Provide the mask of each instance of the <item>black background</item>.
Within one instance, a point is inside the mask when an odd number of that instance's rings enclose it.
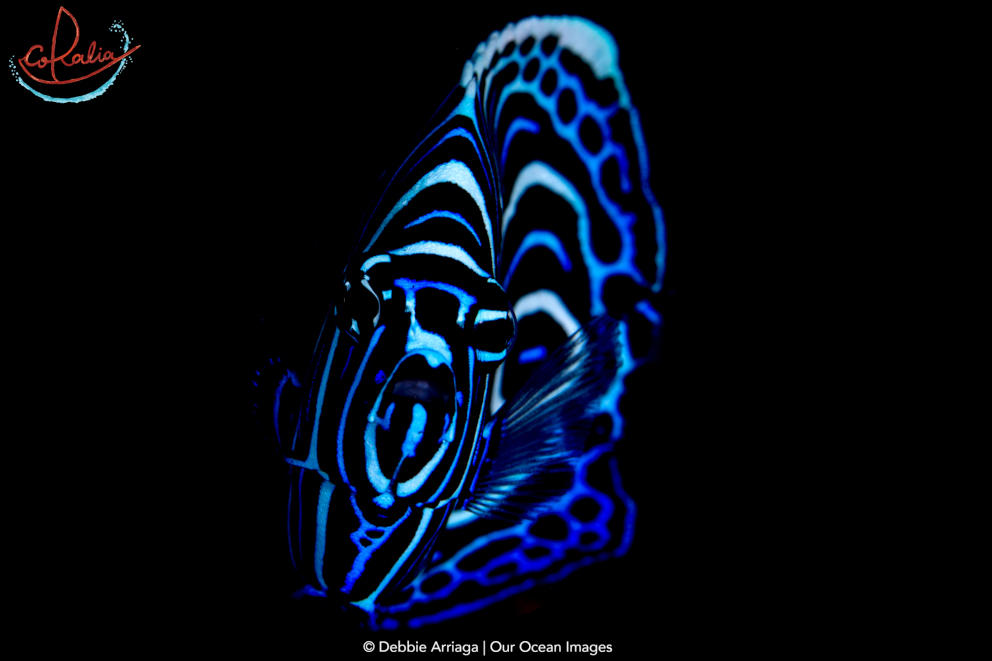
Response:
[[[724,639],[762,591],[753,563],[765,523],[747,489],[762,489],[741,475],[769,451],[738,436],[764,383],[741,376],[741,331],[754,322],[739,301],[760,296],[757,285],[730,266],[742,260],[729,246],[744,225],[761,227],[764,209],[748,201],[746,188],[760,182],[769,118],[788,114],[788,66],[759,16],[668,8],[647,14],[546,3],[482,10],[361,7],[342,14],[286,1],[264,13],[233,5],[226,11],[102,2],[69,7],[82,27],[81,43],[117,46],[105,29],[119,18],[140,48],[115,84],[100,98],[66,106],[42,102],[9,80],[1,87],[6,128],[5,262],[11,379],[20,394],[12,417],[28,423],[15,437],[11,459],[12,538],[20,540],[30,613],[53,612],[65,622],[122,622],[149,629],[160,642],[179,642],[192,631],[215,635],[219,645],[266,635],[343,650],[348,631],[329,610],[286,598],[294,586],[283,545],[284,469],[276,451],[251,431],[252,373],[269,356],[306,362],[327,307],[325,284],[337,273],[380,173],[400,157],[459,78],[463,63],[490,32],[531,14],[583,14],[609,29],[619,45],[621,65],[648,144],[653,190],[665,213],[669,266],[660,305],[666,324],[661,362],[643,373],[629,400],[640,411],[619,451],[625,486],[639,506],[634,546],[626,558],[592,567],[536,594],[545,606],[521,618],[507,607],[435,630],[358,638],[471,642],[485,639],[609,643],[618,651],[666,638],[704,647]],[[5,58],[49,41],[59,4],[34,3],[5,14],[3,42]]]

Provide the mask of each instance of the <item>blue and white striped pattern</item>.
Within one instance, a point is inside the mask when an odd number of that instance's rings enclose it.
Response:
[[[305,379],[298,426],[283,451],[291,468],[287,531],[294,565],[314,593],[338,596],[367,612],[372,627],[419,626],[469,613],[543,582],[559,580],[583,565],[623,554],[631,544],[636,506],[624,493],[611,447],[624,436],[620,406],[625,377],[655,348],[660,317],[650,302],[662,284],[665,250],[662,214],[649,189],[647,155],[638,119],[617,64],[617,48],[609,32],[582,18],[545,16],[513,23],[480,44],[455,88],[411,152],[392,175],[362,227],[336,295]],[[599,314],[619,319],[622,363],[610,389],[595,403],[607,432],[578,462],[573,487],[535,520],[513,524],[480,519],[464,509],[488,454],[491,415],[511,398],[548,353]]]

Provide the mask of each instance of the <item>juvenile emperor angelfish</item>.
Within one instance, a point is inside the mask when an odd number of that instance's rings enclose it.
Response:
[[[623,491],[612,446],[624,437],[620,405],[625,377],[655,352],[661,318],[651,301],[661,289],[665,252],[663,218],[648,186],[647,158],[638,118],[617,65],[617,48],[609,32],[583,18],[533,17],[508,26],[477,47],[462,76],[411,153],[394,172],[360,228],[345,272],[333,282],[332,302],[305,379],[287,371],[279,381],[273,413],[275,433],[290,470],[288,534],[291,557],[310,594],[335,598],[365,612],[372,627],[419,626],[472,612],[544,581],[562,579],[577,567],[626,553],[632,538],[636,507]],[[471,592],[455,590],[471,581]]]

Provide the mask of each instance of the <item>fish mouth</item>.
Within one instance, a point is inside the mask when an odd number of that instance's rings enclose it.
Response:
[[[392,482],[399,483],[412,478],[438,450],[440,444],[452,438],[456,419],[456,387],[454,374],[450,366],[432,356],[413,354],[405,358],[395,372],[385,390],[377,415],[380,422],[376,434],[376,443],[379,461],[383,475]]]
[[[415,401],[427,405],[433,405],[446,406],[451,399],[451,395],[443,389],[440,383],[419,378],[411,378],[396,382],[392,385],[390,398],[403,398]]]
[[[391,400],[401,399],[419,403],[426,406],[447,408],[454,399],[455,390],[453,372],[448,365],[440,362],[433,368],[428,358],[421,354],[414,354],[404,359],[394,374],[384,399]]]

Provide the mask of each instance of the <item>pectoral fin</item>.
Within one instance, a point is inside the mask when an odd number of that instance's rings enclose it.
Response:
[[[533,518],[569,489],[573,480],[575,460],[582,454],[595,412],[593,405],[610,387],[621,361],[618,321],[604,316],[592,320],[576,332],[535,370],[518,393],[499,410],[488,428],[490,449],[472,496],[464,508],[480,516],[515,521]]]

